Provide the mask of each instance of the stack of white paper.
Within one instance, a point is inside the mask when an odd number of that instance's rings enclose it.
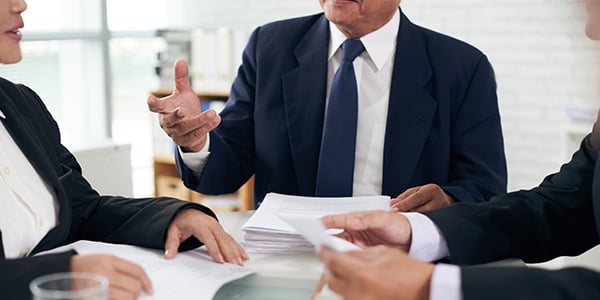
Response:
[[[314,253],[314,246],[302,237],[297,230],[281,219],[280,215],[293,216],[305,218],[311,217],[316,219],[326,215],[369,210],[389,210],[390,197],[384,196],[325,198],[292,196],[269,193],[255,213],[242,227],[244,234],[243,245],[248,253],[267,254],[279,254],[286,255]],[[330,234],[336,234],[336,230],[330,230]]]

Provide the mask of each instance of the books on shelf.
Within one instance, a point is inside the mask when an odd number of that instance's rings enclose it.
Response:
[[[285,195],[273,193],[269,193],[255,213],[242,227],[244,235],[242,243],[247,252],[257,254],[283,255],[306,254],[314,253],[314,246],[300,235],[296,229],[280,218],[280,214],[294,218],[312,218],[317,219],[326,215],[368,210],[389,210],[390,197],[384,196],[350,197],[332,198],[306,197]],[[336,234],[340,230],[327,230],[331,234]]]

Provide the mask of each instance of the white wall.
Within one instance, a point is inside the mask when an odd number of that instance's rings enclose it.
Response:
[[[538,184],[546,174],[556,171],[566,157],[565,130],[570,127],[565,109],[567,103],[590,104],[600,103],[600,64],[598,57],[600,50],[597,44],[584,38],[584,8],[572,1],[528,0],[498,0],[492,1],[470,0],[405,0],[402,5],[409,16],[415,22],[465,40],[475,45],[488,55],[496,71],[509,169],[509,190],[532,187]]]
[[[317,0],[299,0],[295,1],[287,0],[220,0],[216,1],[212,0],[170,0],[168,8],[168,23],[169,27],[181,27],[185,28],[196,27],[231,27],[236,29],[243,28],[251,30],[255,27],[268,22],[280,19],[305,15],[320,12],[321,10]]]

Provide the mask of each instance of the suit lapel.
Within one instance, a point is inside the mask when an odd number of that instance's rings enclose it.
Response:
[[[4,90],[0,90],[0,95],[4,100],[0,102],[0,107],[7,117],[2,122],[13,139],[35,169],[46,182],[53,187],[58,184],[57,175],[53,167],[46,158],[47,155],[42,148],[41,142],[37,139],[37,135],[31,133],[35,132],[34,128],[29,120],[23,117],[23,115],[15,105],[12,100]]]
[[[297,68],[283,75],[283,86],[284,106],[288,131],[290,139],[293,163],[301,195],[313,195],[314,193],[322,131],[326,93],[328,54],[328,47],[323,45],[329,45],[329,29],[327,20],[323,14],[307,32],[294,51],[298,64]]]
[[[48,154],[44,149],[43,143],[38,138],[39,133],[20,110],[26,108],[26,105],[16,106],[13,97],[20,98],[16,101],[27,101],[26,96],[21,94],[19,90],[9,87],[10,91],[6,90],[4,86],[0,86],[0,108],[7,117],[2,122],[13,139],[46,184],[51,187],[55,195],[58,207],[57,224],[39,243],[33,253],[44,245],[49,245],[53,247],[61,243],[66,237],[68,226],[64,226],[70,224],[70,212],[66,197],[59,181],[57,172],[48,158]]]
[[[384,195],[396,196],[408,187],[426,141],[436,111],[437,101],[427,92],[426,88],[433,74],[426,48],[425,42],[417,27],[410,22],[406,16],[402,13],[398,35],[389,104],[384,150],[383,177],[382,190]]]

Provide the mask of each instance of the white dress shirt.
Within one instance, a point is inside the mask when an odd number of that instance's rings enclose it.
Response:
[[[382,191],[383,163],[383,155],[389,99],[395,54],[397,37],[400,20],[399,9],[391,20],[385,25],[376,31],[364,36],[360,39],[365,47],[365,51],[354,60],[354,66],[358,89],[358,105],[357,140],[355,152],[355,161],[353,187],[353,196],[380,195]],[[329,47],[327,87],[328,96],[334,76],[341,62],[341,45],[346,38],[336,26],[330,23],[329,29],[331,35]],[[184,164],[196,174],[200,174],[209,156],[209,140],[201,152],[191,153],[184,153],[179,149]]]
[[[412,241],[409,255],[417,259],[432,262],[449,256],[447,244],[438,227],[428,218],[424,215],[419,213],[403,213],[407,218],[411,225],[412,231]],[[431,278],[430,296],[430,300],[463,300],[461,285],[461,275],[459,266],[438,263],[435,267]]]
[[[2,233],[2,241],[6,258],[17,258],[27,256],[49,231],[56,225],[57,205],[50,187],[44,182],[12,138],[4,125],[0,121],[0,229]],[[0,110],[0,118],[6,118]]]
[[[383,163],[383,155],[391,84],[394,62],[398,29],[400,20],[400,14],[397,10],[392,19],[385,25],[379,29],[360,38],[365,48],[364,52],[355,59],[353,64],[357,81],[358,93],[358,119],[357,125],[353,187],[353,196],[360,196],[381,195],[382,191]],[[330,23],[330,37],[328,68],[327,97],[328,102],[333,77],[340,65],[342,56],[341,45],[347,38],[335,25]]]

